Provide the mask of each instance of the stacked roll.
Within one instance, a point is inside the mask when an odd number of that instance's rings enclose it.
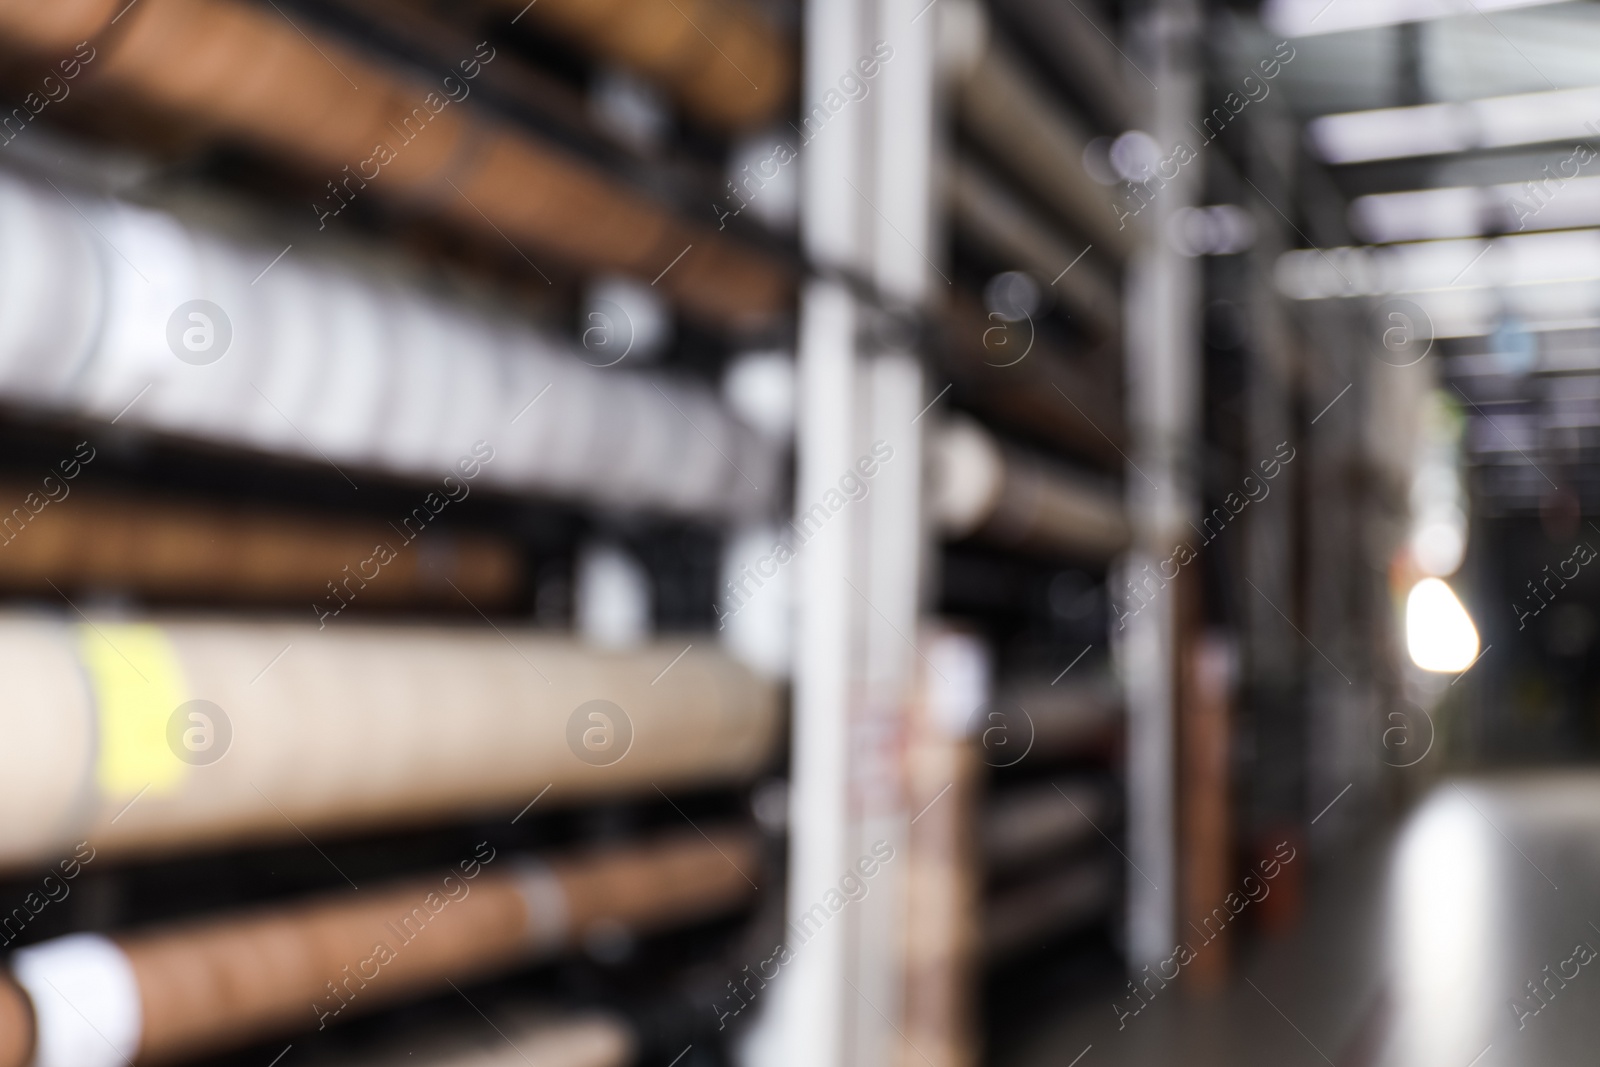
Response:
[[[975,421],[959,419],[948,422],[934,439],[934,511],[947,537],[978,536],[997,544],[1097,561],[1107,560],[1128,545],[1129,525],[1119,495],[1086,479],[1004,449]]]
[[[101,853],[128,855],[289,838],[308,833],[413,824],[524,804],[548,788],[543,802],[745,780],[761,771],[781,729],[777,691],[719,652],[678,642],[611,653],[531,630],[356,625],[335,617],[307,625],[210,620],[64,621],[13,615],[0,619],[0,669],[13,685],[0,719],[0,869],[51,857],[86,839]]]
[[[383,579],[358,586],[363,605],[415,606],[445,603],[466,607],[463,599],[486,609],[506,606],[522,584],[522,564],[513,544],[485,534],[431,531],[419,551],[401,552],[401,532],[382,521],[328,518],[254,507],[239,508],[106,491],[54,477],[44,488],[15,483],[0,483],[0,589],[50,593],[51,588],[113,590],[159,599],[206,600],[303,605],[325,601],[335,581],[376,571],[377,546],[387,546],[395,557],[382,566]]]
[[[957,115],[966,131],[997,158],[1063,221],[1094,244],[1099,254],[1119,262],[1131,255],[1138,231],[1117,207],[1109,190],[1095,181],[1084,168],[1084,151],[1091,138],[1080,121],[1052,101],[1053,94],[1039,84],[1020,57],[996,34],[983,7],[972,1],[953,6],[947,16],[960,22],[960,55],[953,57]]]
[[[496,0],[508,12],[526,12],[531,20],[607,60],[633,69],[668,91],[689,113],[710,124],[727,129],[745,128],[773,118],[791,96],[795,71],[791,45],[745,0],[544,0],[528,8],[516,0]]]
[[[1103,340],[1098,348],[1071,358],[1042,336],[1030,318],[1008,323],[995,313],[986,314],[976,299],[957,292],[944,313],[939,354],[942,366],[967,402],[1005,425],[1066,450],[1105,470],[1120,471],[1125,467],[1126,431],[1114,382],[1120,366],[1114,339]]]
[[[748,898],[758,850],[751,834],[717,830],[707,837],[688,831],[669,839],[543,862],[500,855],[486,842],[443,876],[109,937],[75,934],[17,951],[10,962],[15,984],[0,982],[0,1018],[14,1024],[0,1034],[0,1067],[114,1067],[118,1064],[171,1062],[289,1031],[326,1027],[374,1007],[410,999],[555,954],[596,934],[648,930],[695,921],[729,910]]]
[[[525,1067],[529,1062],[544,1067],[623,1067],[635,1061],[637,1039],[625,1021],[609,1014],[586,1012],[577,1015],[532,1009],[512,1010],[510,1019],[497,1019],[490,1030],[480,1025],[458,1031],[421,1033],[412,1040],[388,1042],[380,1049],[362,1053],[359,1057],[327,1055],[312,1060],[312,1067]]]
[[[144,0],[132,6],[112,0],[39,5],[28,0],[0,0],[0,44],[55,61],[88,40],[94,49],[79,83],[81,90],[151,111],[186,129],[248,141],[326,180],[329,192],[314,208],[324,225],[354,197],[384,195],[411,203],[495,241],[526,241],[581,268],[619,271],[654,279],[689,311],[736,326],[764,322],[783,312],[791,299],[792,279],[786,266],[699,225],[690,225],[608,174],[513,127],[485,120],[457,103],[470,97],[471,82],[496,55],[487,43],[459,60],[460,70],[431,85],[410,82],[313,28],[298,26],[277,12],[236,0]]]
[[[760,512],[777,486],[776,449],[726,413],[708,389],[587,365],[567,346],[507,317],[486,317],[401,279],[368,278],[335,264],[274,258],[273,249],[248,249],[186,225],[168,214],[120,203],[82,201],[75,211],[55,192],[0,175],[0,324],[0,398],[232,445],[415,477],[476,476],[507,489],[560,493],[609,505],[717,517]]]

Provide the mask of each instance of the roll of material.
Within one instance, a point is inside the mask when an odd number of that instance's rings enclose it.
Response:
[[[337,609],[342,601],[330,598],[331,588],[374,564],[375,546],[388,545],[394,558],[382,566],[379,578],[355,584],[360,603],[372,606],[404,606],[449,603],[464,607],[463,598],[486,609],[506,606],[522,585],[522,562],[513,544],[492,536],[434,531],[408,552],[396,528],[377,520],[324,519],[259,508],[227,507],[101,490],[55,479],[58,496],[51,500],[34,485],[0,482],[0,589],[51,593],[51,586],[113,590],[154,598],[288,604],[324,603]]]
[[[1094,181],[1084,167],[1083,156],[1091,136],[1076,117],[1064,110],[1036,80],[1024,63],[994,31],[981,7],[976,4],[962,7],[962,20],[971,24],[964,36],[963,54],[952,63],[957,88],[956,111],[964,129],[999,160],[1063,221],[1091,242],[1101,254],[1124,262],[1134,249],[1136,229],[1121,218],[1110,190]]]
[[[741,780],[758,772],[772,752],[780,727],[777,691],[720,653],[696,644],[675,663],[684,641],[612,654],[529,630],[358,625],[331,617],[325,627],[200,619],[70,623],[12,615],[0,619],[0,664],[15,686],[0,715],[0,868],[48,858],[85,839],[109,856],[174,852],[215,844],[299,839],[299,834],[414,824],[524,804],[548,787],[544,802]]]
[[[979,836],[985,863],[990,872],[1010,871],[1064,851],[1098,836],[1097,827],[1105,823],[1112,807],[1105,790],[1087,783],[1066,781],[1020,787],[991,794],[983,807]]]
[[[342,210],[345,195],[385,195],[424,207],[492,240],[524,241],[584,269],[614,269],[652,280],[694,314],[737,325],[767,321],[788,307],[793,283],[787,268],[765,255],[673,217],[666,209],[594,167],[530,137],[516,127],[492,123],[450,102],[467,96],[469,81],[450,79],[455,88],[411,83],[308,25],[296,25],[270,10],[236,0],[144,0],[130,8],[110,0],[40,5],[27,0],[0,1],[0,36],[9,46],[56,60],[87,40],[96,51],[84,65],[80,88],[160,113],[198,132],[238,138],[272,151],[340,187],[317,212]],[[696,60],[696,68],[679,74],[699,100],[727,78]],[[494,56],[489,53],[461,56],[463,72]],[[759,98],[782,100],[776,81]],[[691,244],[694,250],[669,272],[665,270]],[[743,49],[743,28],[729,42]],[[388,145],[387,157],[375,155],[375,145]]]
[[[556,954],[598,931],[648,931],[708,918],[741,904],[752,890],[741,869],[754,869],[758,852],[752,834],[723,831],[704,837],[694,833],[531,865],[483,845],[448,874],[115,936],[75,935],[37,944],[12,956],[16,986],[0,986],[0,997],[26,989],[34,1018],[33,1067],[114,1067],[120,1063],[165,1064],[288,1032],[325,1028],[375,1007],[400,1002]],[[30,1067],[29,1059],[0,1059],[0,1067]]]
[[[952,420],[941,429],[933,445],[935,471],[933,508],[944,534],[954,539],[975,536],[1000,545],[1096,561],[1106,561],[1127,546],[1131,531],[1119,496],[1068,473],[1005,450],[976,421]]]
[[[984,906],[984,950],[991,962],[1037,946],[1050,937],[1082,926],[1109,913],[1114,903],[1115,878],[1109,863],[1099,858],[1075,861],[1042,875],[991,894]]]
[[[0,290],[1,398],[177,435],[420,478],[460,475],[463,457],[476,456],[486,481],[507,490],[565,494],[613,506],[719,518],[763,513],[778,489],[780,450],[730,415],[708,388],[587,365],[567,345],[509,319],[491,318],[396,279],[363,276],[336,262],[286,260],[262,271],[275,252],[237,245],[186,225],[169,214],[114,202],[81,201],[82,215],[62,216],[56,191],[0,175],[0,219],[33,217],[0,252],[0,279],[32,273],[28,284]],[[80,339],[76,316],[101,307],[93,339]],[[71,251],[85,239],[100,242],[96,257],[76,257]],[[51,329],[67,331],[66,343],[53,347],[41,341]],[[217,351],[186,351],[187,331]],[[25,240],[41,241],[32,264],[24,264]]]
[[[1053,679],[1051,674],[1007,677],[997,686],[996,707],[1026,709],[1026,719],[1033,728],[1033,752],[1043,756],[1073,755],[1115,747],[1119,740],[1124,705],[1121,687],[1110,669],[1085,663],[1066,677]]]
[[[497,1019],[492,1030],[485,1032],[481,1024],[463,1032],[430,1033],[401,1044],[385,1042],[386,1048],[353,1056],[325,1056],[312,1060],[313,1067],[526,1067],[530,1063],[545,1067],[625,1067],[635,1061],[637,1043],[634,1033],[623,1018],[603,1013],[558,1013],[533,1011],[515,1011],[510,1019]]]
[[[526,11],[530,19],[608,62],[631,68],[667,91],[688,112],[706,124],[726,129],[740,129],[772,119],[791,98],[796,73],[792,45],[750,5],[740,0],[600,0],[543,0]],[[525,6],[512,0],[495,0],[507,12],[520,12]]]
[[[1122,329],[1120,296],[1113,280],[1083,248],[1070,246],[1051,226],[1013,196],[973,160],[957,158],[948,177],[953,221],[959,228],[1018,267],[1032,273],[1046,284],[1054,283],[1068,309],[1068,317],[1092,335],[1114,338]]]
[[[1146,81],[1131,63],[1119,55],[1109,36],[1082,8],[1072,10],[1048,0],[997,0],[996,9],[1010,18],[1040,52],[1053,61],[1054,70],[1064,77],[1097,114],[1105,127],[1119,131],[1135,127],[1137,115],[1143,114]]]
[[[995,315],[986,315],[978,301],[958,293],[945,311],[939,356],[944,368],[969,403],[1018,430],[1069,451],[1106,470],[1120,472],[1125,468],[1126,432],[1115,382],[1122,371],[1117,337],[1109,337],[1081,358],[1069,360],[1040,335],[1030,319],[1008,324]]]

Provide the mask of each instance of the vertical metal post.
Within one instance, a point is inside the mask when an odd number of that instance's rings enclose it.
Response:
[[[1198,319],[1199,261],[1180,256],[1166,239],[1172,214],[1198,200],[1204,164],[1191,123],[1202,79],[1192,52],[1199,33],[1198,13],[1192,0],[1156,0],[1140,26],[1154,84],[1148,128],[1166,156],[1186,144],[1194,157],[1169,178],[1169,164],[1137,220],[1144,224],[1141,244],[1128,269],[1126,294],[1127,382],[1134,455],[1127,479],[1135,539],[1122,578],[1148,591],[1178,544],[1194,540],[1188,523],[1197,511],[1198,489],[1194,461],[1201,387]],[[1128,942],[1133,967],[1166,957],[1173,949],[1178,895],[1175,744],[1181,678],[1178,585],[1169,581],[1136,613],[1126,617],[1122,640],[1128,702],[1129,856],[1136,869],[1128,875]]]

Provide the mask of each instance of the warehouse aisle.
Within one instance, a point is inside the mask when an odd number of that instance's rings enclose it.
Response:
[[[1146,979],[1148,1004],[1135,1014],[1119,1015],[1137,1005],[1124,986],[1090,999],[1007,1067],[1068,1064],[1082,1052],[1084,1067],[1182,1065],[1244,1067],[1328,1063],[1343,1067],[1484,1067],[1579,1063],[1592,1054],[1594,1021],[1600,1014],[1600,906],[1583,890],[1600,874],[1600,774],[1546,774],[1453,780],[1437,785],[1394,833],[1352,849],[1315,871],[1306,920],[1292,935],[1264,943],[1217,996],[1180,995],[1179,985]]]

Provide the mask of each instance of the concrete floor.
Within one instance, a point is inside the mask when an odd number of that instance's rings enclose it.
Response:
[[[1600,773],[1547,772],[1520,776],[1448,781],[1434,789],[1396,832],[1316,872],[1305,921],[1294,934],[1259,946],[1238,964],[1226,989],[1212,997],[1184,996],[1177,983],[1160,992],[1138,1015],[1121,1019],[1113,1006],[1127,991],[1113,987],[1055,1021],[1003,1067],[1162,1067],[1298,1067],[1537,1067],[1597,1062],[1600,1050]],[[1528,984],[1540,982],[1537,999]]]

